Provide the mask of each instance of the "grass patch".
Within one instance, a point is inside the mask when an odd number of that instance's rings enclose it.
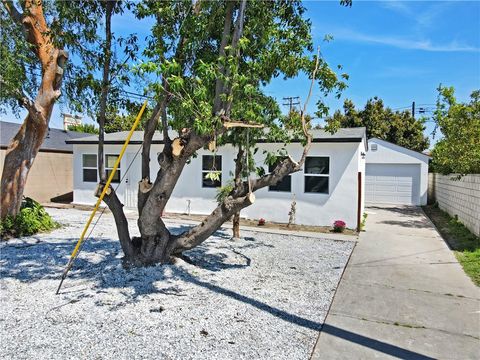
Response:
[[[444,239],[454,251],[456,257],[466,273],[473,281],[478,286],[480,286],[480,238],[471,233],[456,217],[452,217],[448,214],[437,207],[437,206],[432,205],[423,207],[425,212],[435,225]]]

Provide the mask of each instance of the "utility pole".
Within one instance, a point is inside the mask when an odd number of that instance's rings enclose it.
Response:
[[[289,113],[291,113],[294,105],[300,105],[299,97],[298,96],[294,97],[284,97],[283,100],[287,102],[282,104],[285,106],[289,106]],[[297,101],[294,101],[295,100]]]
[[[415,101],[413,101],[412,104],[412,116],[415,120]]]

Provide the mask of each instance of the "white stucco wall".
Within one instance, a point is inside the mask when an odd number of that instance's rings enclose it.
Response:
[[[264,218],[268,221],[288,222],[288,215],[294,193],[297,201],[296,223],[314,225],[331,225],[336,219],[344,220],[349,228],[356,228],[357,214],[357,171],[365,172],[365,160],[361,159],[360,153],[365,151],[362,143],[313,143],[309,156],[330,156],[329,194],[304,193],[304,174],[303,170],[292,175],[291,193],[269,191],[267,187],[256,192],[256,203],[242,211],[242,216],[253,219]],[[169,202],[166,208],[167,212],[186,213],[189,200],[191,214],[209,214],[216,206],[216,188],[202,188],[202,155],[212,155],[208,150],[200,150],[190,164],[186,165]],[[74,203],[93,204],[96,200],[93,195],[96,184],[82,182],[82,153],[96,153],[96,145],[74,145]],[[140,179],[140,154],[131,167],[126,179],[128,183],[122,183],[118,191],[120,199],[130,207],[135,200],[137,184]],[[229,145],[218,149],[217,155],[222,155],[222,186],[234,175],[234,160],[236,149]],[[260,144],[255,159],[257,166],[263,164],[265,157],[263,150],[272,150],[281,144]],[[152,165],[151,169],[153,178],[160,167],[155,159],[163,146],[153,144],[151,152]],[[139,145],[134,145],[129,147],[121,164],[122,172],[126,169]],[[303,148],[298,144],[291,144],[286,147],[290,155],[295,159],[299,159]],[[104,152],[118,154],[121,145],[107,145]]]
[[[428,156],[399,146],[379,139],[373,138],[368,141],[369,147],[366,157],[366,164],[399,164],[397,165],[406,164],[413,164],[418,165],[420,169],[419,190],[420,205],[425,205],[427,202],[428,176],[428,164],[429,158]],[[377,151],[372,150],[372,144],[377,144]]]

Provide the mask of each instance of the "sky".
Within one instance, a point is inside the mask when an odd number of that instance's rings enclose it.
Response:
[[[471,92],[480,88],[480,1],[367,1],[353,0],[353,7],[341,7],[338,1],[306,1],[307,17],[311,19],[315,47],[320,46],[323,58],[334,68],[341,63],[343,71],[349,74],[348,87],[338,101],[332,96],[323,100],[330,108],[330,114],[342,107],[343,101],[348,98],[354,101],[358,108],[363,108],[367,100],[375,96],[382,98],[387,106],[393,109],[410,109],[412,102],[416,101],[416,106],[430,109],[435,105],[437,94],[436,89],[440,83],[446,86],[454,86],[458,100],[467,101]],[[264,90],[282,103],[282,97],[299,96],[302,103],[306,97],[310,83],[304,75],[291,80],[275,79]],[[134,20],[130,13],[121,17],[114,17],[112,30],[122,33],[136,31],[141,38],[148,35],[151,22]],[[64,107],[56,106],[51,121],[51,127],[62,127],[61,112],[69,111]],[[314,112],[316,101],[322,96],[315,90],[308,111]],[[2,120],[20,122],[22,118],[15,118],[12,114],[2,115]],[[429,137],[434,125],[428,121],[426,133]],[[323,40],[327,34],[332,35],[334,40],[327,43]]]

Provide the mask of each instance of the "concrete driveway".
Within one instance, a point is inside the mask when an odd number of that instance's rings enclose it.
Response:
[[[362,233],[343,276],[311,359],[372,359],[377,358],[430,359],[480,359],[480,291],[465,274],[446,244],[420,208],[406,207],[372,207],[366,210],[369,214],[367,221],[366,232]]]

